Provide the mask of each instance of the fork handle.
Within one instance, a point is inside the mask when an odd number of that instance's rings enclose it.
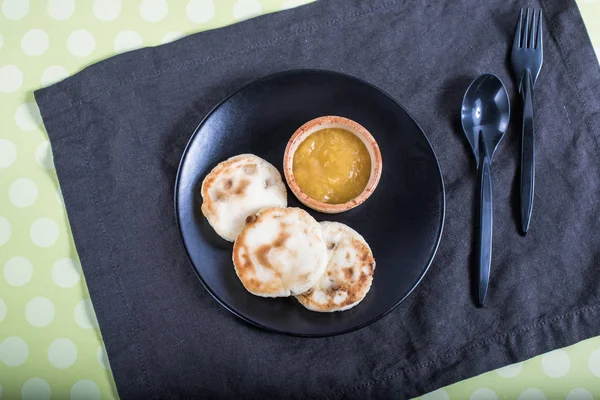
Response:
[[[520,87],[524,102],[523,119],[521,157],[520,198],[521,229],[523,234],[527,234],[530,224],[533,205],[534,195],[535,165],[534,130],[533,101],[533,85],[531,72],[528,68],[523,75]]]

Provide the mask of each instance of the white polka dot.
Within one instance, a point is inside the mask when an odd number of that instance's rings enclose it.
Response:
[[[12,183],[9,189],[9,198],[12,204],[17,207],[22,208],[30,206],[34,203],[37,198],[38,194],[38,189],[35,183],[30,179],[22,178],[18,179]]]
[[[75,321],[81,328],[88,329],[93,328],[98,326],[96,318],[91,301],[88,299],[79,302],[76,306],[74,310],[74,317]]]
[[[546,400],[546,398],[544,394],[540,389],[534,388],[529,388],[527,389],[526,389],[518,396],[518,400]]]
[[[0,139],[0,168],[6,168],[12,165],[16,159],[17,155],[17,149],[15,145],[10,141],[6,139]]]
[[[565,400],[593,400],[593,397],[591,393],[587,390],[583,388],[577,388],[570,391],[569,392],[566,397]]]
[[[498,397],[496,393],[492,390],[488,388],[479,388],[472,392],[471,397],[470,395],[470,400],[498,400]]]
[[[38,165],[45,169],[54,169],[53,157],[49,141],[46,140],[41,143],[38,146],[35,153],[35,157]]]
[[[5,262],[4,267],[3,275],[8,284],[12,286],[22,286],[28,283],[31,279],[33,272],[33,267],[30,261],[24,257],[18,256],[10,259]]]
[[[94,14],[99,20],[104,21],[112,21],[119,17],[121,10],[121,0],[94,0],[93,9]]]
[[[66,69],[60,66],[50,66],[43,71],[40,81],[42,86],[48,86],[62,80],[68,76],[68,73]]]
[[[100,400],[100,389],[96,383],[90,380],[80,380],[74,384],[71,390],[70,399],[73,400]]]
[[[142,0],[140,7],[140,12],[143,19],[149,22],[157,22],[165,18],[168,12],[168,3],[164,0]]]
[[[0,216],[0,245],[2,245],[6,243],[10,239],[11,233],[11,226],[7,219],[3,217]]]
[[[238,0],[235,4],[233,9],[233,13],[234,17],[238,20],[242,20],[254,17],[262,13],[262,6],[258,0]]]
[[[35,130],[41,123],[41,117],[39,109],[35,103],[31,102],[27,102],[18,106],[16,110],[14,118],[17,125],[21,130],[28,131]]]
[[[542,368],[545,374],[550,377],[554,378],[558,378],[563,376],[567,374],[569,370],[570,366],[570,360],[568,354],[563,350],[558,349],[542,355]]]
[[[23,75],[20,69],[13,65],[6,65],[1,67],[0,68],[0,92],[7,93],[11,93],[17,91],[21,87],[23,80]]]
[[[64,205],[64,201],[62,193],[60,188],[57,188],[56,194],[56,198],[57,202],[61,205]]]
[[[59,230],[58,226],[54,220],[44,217],[37,220],[31,225],[30,232],[30,236],[33,243],[40,247],[49,247],[55,244],[58,239],[59,234]]]
[[[128,30],[120,32],[115,38],[114,43],[114,50],[118,52],[123,52],[133,50],[138,48],[142,46],[142,38],[137,32]]]
[[[47,6],[47,11],[50,17],[56,20],[64,20],[69,18],[73,15],[75,8],[75,0],[49,0]]]
[[[46,400],[50,399],[51,395],[51,388],[49,384],[44,380],[40,378],[31,378],[24,383],[21,389],[21,395],[23,400]]]
[[[77,358],[77,348],[71,340],[64,338],[60,338],[53,341],[50,345],[48,349],[47,356],[50,363],[55,367],[60,369],[64,369],[69,367],[73,365]]]
[[[439,389],[432,392],[426,394],[421,397],[421,400],[450,400],[450,397],[447,392],[443,389]]]
[[[19,337],[12,336],[6,338],[0,345],[0,360],[9,367],[13,367],[21,365],[26,361],[29,355],[29,351],[27,343]]]
[[[62,288],[69,288],[75,286],[79,282],[81,277],[80,272],[80,268],[77,262],[70,258],[62,258],[54,263],[52,269],[52,278],[55,284]]]
[[[91,54],[95,47],[96,43],[95,39],[91,32],[83,29],[74,31],[70,34],[67,40],[67,48],[69,52],[73,55],[77,57],[85,57]]]
[[[107,354],[103,345],[100,345],[98,348],[96,358],[98,362],[103,368],[108,370],[109,368],[109,363],[108,359]]]
[[[499,375],[505,378],[511,378],[515,377],[522,371],[523,367],[523,363],[519,362],[514,364],[503,367],[495,371],[499,374]]]
[[[54,318],[55,312],[54,304],[48,299],[44,297],[36,297],[29,301],[26,307],[25,312],[26,318],[31,325],[35,327],[44,327],[48,325],[52,322]]]
[[[161,40],[161,44],[163,44],[171,42],[176,40],[184,36],[184,32],[175,31],[174,31],[166,33]]]
[[[592,352],[589,357],[588,362],[588,367],[592,374],[600,378],[600,349],[597,349]]]
[[[2,12],[5,17],[10,20],[19,20],[23,18],[27,14],[29,10],[29,0],[4,0],[2,3]]]
[[[2,322],[6,316],[7,310],[6,304],[3,299],[0,298],[0,322]]]
[[[49,37],[43,30],[39,29],[32,29],[27,32],[23,35],[21,42],[21,47],[24,53],[29,56],[37,56],[41,55],[48,49],[49,43]]]
[[[209,21],[214,17],[215,13],[215,6],[212,0],[190,0],[186,7],[186,14],[189,19],[193,22],[198,23],[205,23]]]
[[[281,7],[282,10],[294,8],[307,3],[306,0],[285,0]]]

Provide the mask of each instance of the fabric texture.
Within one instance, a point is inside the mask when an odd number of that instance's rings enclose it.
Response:
[[[264,16],[225,28],[193,35],[168,45],[126,53],[91,66],[71,78],[35,93],[50,140],[68,216],[121,398],[251,398],[409,398],[465,378],[600,334],[600,270],[600,169],[598,163],[600,124],[600,71],[575,2],[537,1],[532,5],[545,9],[544,64],[534,94],[536,133],[536,193],[532,226],[526,238],[518,234],[518,168],[522,105],[509,69],[509,55],[520,2],[436,1],[324,0],[290,11]],[[269,73],[298,68],[323,68],[351,74],[381,87],[405,106],[421,125],[437,153],[445,181],[447,206],[444,234],[434,262],[418,288],[400,307],[379,321],[356,332],[328,338],[305,339],[264,332],[241,321],[214,301],[195,276],[181,246],[173,212],[173,193],[176,172],[185,144],[204,115],[221,99],[244,84]],[[512,121],[492,164],[495,215],[492,275],[485,308],[474,307],[472,273],[476,202],[476,166],[459,122],[459,108],[466,87],[478,74],[491,71],[502,78],[512,99]]]

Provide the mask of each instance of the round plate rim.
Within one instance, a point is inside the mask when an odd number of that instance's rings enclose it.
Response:
[[[380,88],[360,78],[340,72],[323,69],[292,69],[266,75],[255,79],[235,90],[220,101],[205,115],[195,129],[185,146],[178,166],[174,188],[174,206],[175,218],[181,244],[185,252],[189,263],[198,279],[211,296],[222,306],[237,317],[257,328],[272,332],[296,337],[315,338],[336,336],[359,330],[375,322],[389,314],[405,301],[421,282],[432,264],[439,247],[443,233],[445,223],[446,203],[445,183],[437,155],[429,139],[415,118],[392,96]],[[188,150],[204,123],[210,118],[212,114],[231,98],[249,87],[279,76],[291,75],[301,73],[319,73],[335,75],[361,82],[386,96],[406,113],[416,125],[422,135],[425,139],[433,155],[438,170],[442,193],[442,208],[440,225],[434,249],[431,253],[428,261],[419,278],[407,293],[388,310],[364,322],[353,327],[327,333],[320,333],[316,334],[292,332],[263,325],[240,313],[221,299],[204,280],[195,265],[186,246],[180,221],[180,216],[178,197],[182,168],[188,154]]]

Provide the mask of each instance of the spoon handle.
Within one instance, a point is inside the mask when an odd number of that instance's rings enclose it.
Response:
[[[520,203],[521,225],[522,233],[526,234],[529,229],[533,205],[534,193],[535,163],[534,134],[533,108],[532,101],[533,89],[531,71],[526,70],[522,79],[521,90],[524,102],[522,136],[521,161],[520,194]]]
[[[480,196],[479,231],[477,243],[477,267],[479,279],[478,280],[478,305],[483,306],[485,300],[490,274],[492,242],[492,231],[493,219],[492,212],[493,208],[492,189],[490,166],[491,161],[486,153],[481,159],[480,164],[478,169],[480,186]]]

